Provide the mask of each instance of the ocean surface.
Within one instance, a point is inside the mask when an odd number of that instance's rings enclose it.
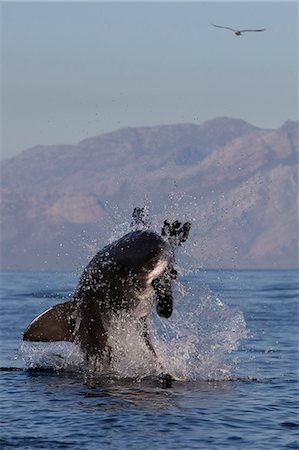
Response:
[[[82,359],[79,351],[73,344],[22,344],[21,339],[23,331],[33,318],[54,304],[69,300],[78,278],[73,273],[1,272],[1,448],[44,449],[163,449],[299,449],[298,372],[298,302],[299,292],[298,271],[196,271],[180,277],[175,288],[175,312],[169,320],[158,319],[154,312],[150,319],[151,338],[161,364],[176,380],[171,389],[163,389],[157,380],[155,364],[141,342],[132,324],[127,325],[125,320],[110,338],[115,354],[112,373],[89,374],[82,369]]]

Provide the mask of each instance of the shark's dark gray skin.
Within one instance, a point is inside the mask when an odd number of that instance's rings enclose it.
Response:
[[[95,255],[84,270],[74,294],[73,300],[54,306],[33,320],[24,332],[23,339],[27,341],[40,341],[44,342],[63,341],[69,341],[79,344],[85,356],[86,362],[103,360],[109,353],[107,342],[111,317],[125,310],[143,322],[143,334],[148,347],[155,353],[149,338],[146,319],[151,310],[151,300],[154,296],[157,314],[166,319],[170,317],[173,311],[172,282],[176,277],[177,273],[174,267],[174,250],[188,238],[190,227],[188,222],[183,225],[177,221],[172,224],[165,221],[160,235],[151,230],[139,229],[132,231],[113,243],[108,245]],[[134,209],[133,220],[135,224],[145,224],[145,218],[142,209]]]

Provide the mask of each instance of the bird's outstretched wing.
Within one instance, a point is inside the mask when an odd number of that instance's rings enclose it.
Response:
[[[239,30],[241,33],[246,32],[261,32],[266,30],[265,28],[263,29],[251,29]]]
[[[215,27],[227,29],[233,31],[233,32],[238,31],[230,27],[215,25],[217,24],[210,24]]]

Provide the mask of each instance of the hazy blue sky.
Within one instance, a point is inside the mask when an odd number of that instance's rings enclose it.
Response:
[[[133,3],[119,2],[1,2],[2,16],[2,156],[7,157],[36,144],[74,143],[84,138],[123,127],[185,122],[198,123],[219,116],[242,118],[257,126],[277,128],[287,119],[297,119],[297,56],[298,26],[297,3],[277,2],[137,2]],[[243,28],[267,28],[264,33],[248,33],[238,38],[230,32],[212,27],[211,23]]]

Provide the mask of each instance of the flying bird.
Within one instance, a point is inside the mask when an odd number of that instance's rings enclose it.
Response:
[[[215,27],[227,29],[233,31],[236,36],[240,36],[245,32],[260,32],[265,31],[265,28],[261,29],[251,29],[237,30],[230,27],[222,26],[213,24],[211,25]]]

